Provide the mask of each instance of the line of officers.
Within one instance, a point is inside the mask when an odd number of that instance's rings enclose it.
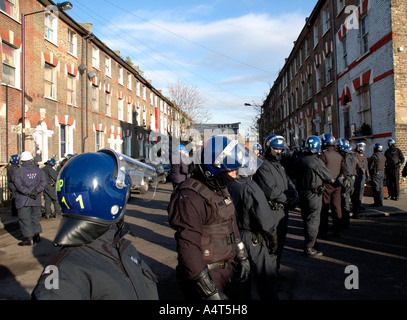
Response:
[[[168,209],[170,225],[176,230],[175,236],[178,254],[177,279],[185,295],[188,299],[249,299],[272,300],[278,299],[279,268],[287,233],[289,212],[299,205],[303,221],[304,235],[303,254],[309,258],[323,255],[316,239],[328,237],[328,222],[331,215],[333,228],[333,237],[340,237],[341,229],[349,227],[351,211],[353,218],[357,218],[360,211],[364,210],[362,199],[366,182],[371,180],[375,201],[374,206],[382,206],[384,169],[388,167],[387,178],[391,180],[393,173],[398,186],[400,166],[405,161],[401,151],[395,147],[395,140],[389,139],[389,153],[397,149],[398,159],[392,158],[393,163],[386,162],[381,144],[374,145],[374,153],[369,162],[364,154],[366,143],[358,142],[354,153],[347,139],[336,139],[330,134],[309,137],[303,141],[303,148],[287,154],[287,144],[282,136],[271,134],[265,141],[263,149],[259,143],[252,148],[257,154],[255,170],[242,170],[246,165],[240,162],[238,155],[231,160],[231,155],[243,153],[238,144],[223,137],[215,136],[204,143],[200,160],[192,177],[177,186],[172,195]],[[392,199],[397,201],[399,190],[394,184],[393,189],[389,187]],[[211,161],[201,161],[204,157]]]
[[[251,299],[278,300],[279,269],[287,233],[289,214],[299,204],[304,224],[304,255],[311,257],[322,255],[317,243],[318,234],[328,231],[328,214],[331,209],[335,235],[346,225],[342,208],[343,195],[352,185],[356,186],[357,175],[353,176],[345,161],[347,144],[337,143],[332,135],[310,136],[304,142],[303,150],[289,159],[293,165],[289,166],[282,155],[287,146],[283,136],[271,135],[266,139],[261,155],[255,155],[237,141],[223,136],[213,136],[206,140],[194,160],[195,168],[192,175],[174,188],[167,208],[169,224],[175,231],[178,264],[176,268],[177,281],[187,299],[200,300]],[[60,226],[53,242],[62,250],[52,257],[42,273],[32,294],[32,299],[158,299],[157,278],[126,237],[125,218],[126,205],[130,195],[130,178],[126,172],[125,158],[113,150],[104,149],[94,153],[80,154],[70,159],[59,173],[57,194],[63,213]],[[355,168],[364,168],[365,180],[368,170],[373,182],[376,174],[382,175],[381,168],[385,165],[380,145],[376,149],[368,165],[359,163]],[[28,166],[34,173],[31,155],[21,154],[21,168],[16,170],[15,183],[19,174],[33,180],[33,175],[22,170]],[[59,269],[59,288],[50,288],[49,277],[54,276],[52,266]],[[34,240],[28,238],[25,245],[32,245]],[[356,154],[361,153],[362,145],[357,147]],[[31,230],[33,237],[41,230]]]

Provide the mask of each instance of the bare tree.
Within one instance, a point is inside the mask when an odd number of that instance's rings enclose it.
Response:
[[[212,116],[209,111],[206,105],[207,99],[206,97],[202,96],[197,87],[193,85],[180,80],[179,80],[174,84],[169,84],[168,88],[171,98],[181,109],[187,116],[191,118],[194,123],[205,123],[210,120],[211,120]]]

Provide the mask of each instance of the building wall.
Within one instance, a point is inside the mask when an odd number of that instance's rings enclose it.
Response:
[[[367,145],[366,152],[369,157],[373,152],[374,143],[381,143],[386,148],[388,139],[395,136],[395,102],[394,98],[393,57],[392,41],[393,37],[391,26],[390,1],[374,0],[354,1],[347,1],[347,7],[357,8],[354,13],[347,13],[346,8],[338,14],[336,22],[336,40],[338,68],[338,74],[339,112],[341,120],[340,135],[350,140],[353,145],[362,139]],[[361,133],[357,132],[364,122],[362,114],[363,102],[361,97],[367,89],[370,94],[370,120],[365,122],[371,127],[371,133]],[[362,18],[366,19],[368,32],[367,37],[368,44],[366,53],[362,51]],[[347,66],[344,62],[344,42],[346,42],[347,54]],[[346,119],[348,115],[350,128],[346,129]],[[348,23],[351,18],[353,23]]]
[[[59,13],[56,41],[50,41],[44,36],[46,32],[45,23],[46,13],[37,13],[25,17],[26,50],[25,77],[25,149],[34,153],[41,148],[44,161],[55,155],[57,161],[67,153],[93,152],[102,147],[110,147],[135,158],[148,156],[148,151],[157,140],[151,133],[167,135],[180,135],[179,120],[183,117],[190,121],[170,99],[166,97],[147,80],[136,66],[120,57],[120,53],[115,52],[99,40],[96,35],[90,34],[91,24],[82,25],[74,21],[63,13]],[[0,162],[7,162],[10,155],[21,152],[21,69],[21,13],[30,13],[42,10],[49,6],[55,6],[54,2],[43,0],[16,0],[19,10],[14,17],[0,10],[0,40],[16,49],[16,84],[12,86],[0,85],[1,117],[0,131],[1,147]],[[55,87],[55,97],[50,97],[46,93],[46,78],[48,67],[52,67]],[[68,77],[74,77],[75,103],[69,105],[67,97]],[[76,34],[76,54],[68,52],[68,29]],[[92,46],[99,49],[99,68],[92,66]],[[111,59],[111,76],[105,73],[105,55]],[[111,96],[111,114],[107,112],[105,101],[107,95]],[[60,129],[66,126],[66,149],[62,149],[63,136]],[[119,118],[118,107],[120,99],[123,103],[123,118]],[[94,87],[98,97],[98,103],[93,106],[92,95]],[[132,84],[130,89],[127,84],[127,73],[131,74]],[[119,68],[123,68],[123,82],[119,83]],[[97,134],[102,140],[96,145]],[[131,115],[126,109],[131,105]],[[136,92],[139,83],[141,92]],[[150,122],[155,117],[155,123]]]

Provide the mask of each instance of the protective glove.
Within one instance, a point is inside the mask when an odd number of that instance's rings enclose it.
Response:
[[[248,280],[249,279],[250,269],[250,263],[248,257],[248,255],[243,242],[238,239],[237,246],[237,250],[238,250],[236,254],[235,259],[238,263],[237,268],[237,281],[240,282],[244,282]]]
[[[278,247],[277,235],[276,230],[272,230],[272,232],[267,236],[268,244],[267,246],[269,250],[269,254],[276,254]]]
[[[219,292],[216,286],[216,285],[211,278],[209,272],[208,268],[207,267],[201,271],[193,280],[194,283],[198,292],[201,296],[203,300],[229,300],[227,296],[222,292]]]
[[[38,196],[39,192],[38,194],[38,191],[35,191],[31,192],[29,195],[28,193],[28,197],[29,197],[34,200],[36,200]]]

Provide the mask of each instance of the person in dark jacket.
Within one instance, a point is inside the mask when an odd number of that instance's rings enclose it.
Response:
[[[311,257],[319,256],[323,254],[317,243],[317,238],[320,222],[320,216],[322,205],[323,182],[333,182],[333,174],[326,166],[324,162],[318,157],[321,150],[321,141],[319,137],[315,136],[309,136],[305,142],[303,155],[298,158],[295,164],[296,187],[299,194],[299,200],[304,227],[304,255]]]
[[[277,231],[278,243],[278,248],[276,252],[276,268],[279,269],[282,254],[286,239],[289,215],[289,210],[293,210],[296,206],[298,201],[298,194],[294,185],[280,162],[282,153],[287,147],[285,140],[282,136],[272,134],[267,137],[264,144],[264,160],[259,168],[253,176],[253,179],[263,191],[273,213],[278,221]]]
[[[365,153],[366,144],[361,141],[357,143],[355,150],[355,155],[358,161],[356,170],[357,174],[354,186],[354,192],[352,196],[352,218],[357,219],[361,210],[365,210],[365,207],[362,206],[362,202],[364,193],[365,184],[369,177],[368,162]]]
[[[188,179],[191,175],[191,161],[185,148],[183,145],[179,145],[176,152],[172,153],[170,156],[171,169],[170,178],[174,189],[181,183]]]
[[[372,155],[368,164],[369,174],[370,174],[373,192],[374,203],[370,206],[379,207],[383,206],[383,185],[385,165],[386,159],[382,152],[383,148],[381,144],[376,143],[374,147],[374,154]]]
[[[252,179],[253,172],[241,172],[244,170],[239,170],[239,176],[227,186],[236,209],[237,223],[240,232],[240,236],[247,250],[251,266],[251,276],[248,285],[244,287],[246,295],[242,297],[248,299],[273,300],[278,299],[278,279],[276,269],[276,262],[275,255],[277,248],[277,229],[278,221],[272,211],[262,190]]]
[[[110,149],[103,149],[95,153],[86,153],[78,155],[65,165],[60,174],[57,184],[57,193],[63,214],[59,228],[53,241],[55,246],[60,246],[62,250],[53,255],[45,267],[31,295],[33,300],[158,300],[158,295],[155,275],[139,254],[126,234],[124,221],[126,205],[130,195],[130,178],[126,163],[121,155]]]
[[[321,139],[323,152],[321,154],[321,158],[325,165],[333,173],[334,183],[324,182],[324,188],[325,190],[322,196],[323,202],[321,212],[321,216],[319,237],[323,238],[327,236],[328,232],[329,210],[331,210],[332,222],[333,226],[334,236],[340,237],[340,231],[342,227],[342,187],[348,187],[350,183],[345,179],[348,175],[344,157],[338,152],[336,140],[331,134],[324,134],[322,141]]]
[[[219,300],[228,299],[234,293],[233,285],[238,282],[243,282],[248,279],[250,271],[250,264],[245,246],[240,237],[236,222],[235,209],[227,188],[228,183],[236,176],[236,171],[242,166],[244,153],[237,141],[221,136],[211,136],[204,144],[195,161],[196,167],[193,177],[180,184],[173,192],[167,209],[169,217],[169,224],[175,231],[175,239],[177,243],[178,263],[176,269],[178,282],[187,299],[196,300]]]
[[[17,216],[18,214],[18,210],[15,203],[16,197],[16,188],[14,182],[15,171],[19,168],[19,164],[20,158],[18,154],[10,156],[10,158],[9,165],[7,169],[7,177],[8,187],[11,193],[11,210],[12,216]]]
[[[45,210],[45,215],[46,219],[55,218],[60,214],[60,208],[57,197],[56,190],[56,184],[58,173],[54,168],[56,163],[55,159],[53,157],[47,161],[42,169],[47,177],[48,184],[43,193]],[[54,208],[54,212],[52,215],[51,204],[52,204]]]
[[[403,164],[405,160],[404,156],[401,150],[396,147],[396,141],[393,139],[388,139],[388,148],[385,152],[384,155],[386,159],[385,167],[385,171],[387,182],[389,197],[393,200],[398,200],[400,193],[400,169]]]
[[[356,178],[358,161],[356,155],[355,155],[349,142],[347,139],[338,139],[338,145],[339,151],[345,160],[347,171],[347,175],[345,178],[348,182],[346,185],[342,186],[342,227],[347,228],[350,223],[351,199],[354,189],[354,183]]]
[[[42,230],[40,223],[41,213],[41,194],[45,189],[47,185],[47,180],[43,171],[33,163],[33,157],[31,153],[25,150],[21,155],[20,159],[21,163],[21,167],[16,170],[14,179],[14,183],[16,187],[16,207],[18,210],[18,217],[21,231],[25,239],[17,244],[20,246],[30,246],[40,241],[40,234]]]

